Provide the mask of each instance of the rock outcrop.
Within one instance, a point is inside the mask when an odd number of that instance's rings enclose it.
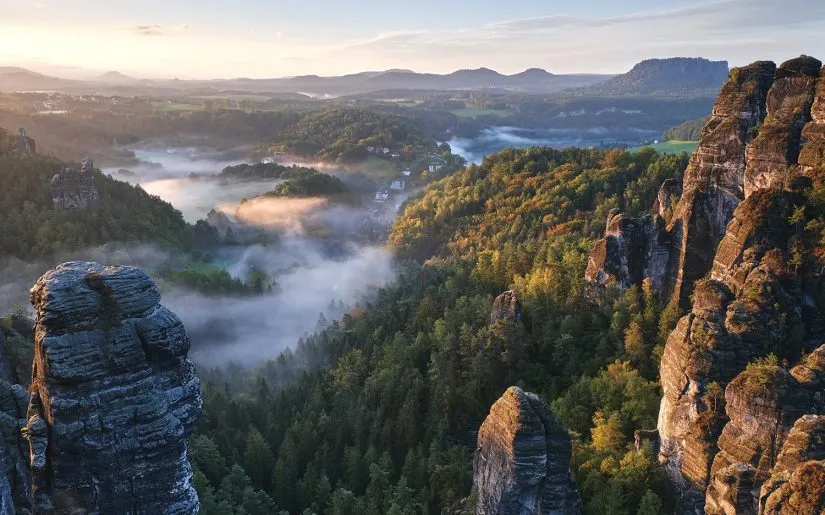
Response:
[[[797,420],[786,439],[770,478],[762,487],[759,504],[759,513],[765,515],[778,515],[791,513],[799,515],[818,515],[825,512],[825,416],[807,415]]]
[[[575,481],[570,471],[571,441],[568,433],[539,397],[512,386],[495,402],[480,429],[474,461],[474,491],[477,500],[476,513],[480,515],[505,515],[578,514],[581,510],[581,501]]]
[[[640,284],[644,279],[648,279],[652,288],[659,291],[667,287],[671,250],[671,236],[665,229],[664,217],[656,215],[648,215],[641,218],[631,218],[614,210],[608,216],[605,237],[596,244],[589,257],[585,278],[592,283],[601,286],[616,286],[624,288],[634,284]]]
[[[823,68],[816,86],[815,97],[811,109],[811,121],[803,128],[802,135],[804,142],[798,158],[798,163],[800,167],[799,174],[811,178],[815,184],[821,184],[825,179],[825,68]]]
[[[760,488],[769,478],[778,458],[777,454],[785,442],[795,422],[810,414],[825,413],[825,346],[821,346],[790,372],[779,366],[770,364],[751,365],[728,385],[725,398],[727,415],[730,420],[724,428],[718,440],[719,451],[714,460],[711,470],[711,482],[706,494],[705,512],[710,515],[757,515]]]
[[[50,189],[54,205],[61,209],[84,209],[89,207],[101,198],[94,179],[94,166],[92,160],[87,158],[83,161],[80,171],[66,168],[51,178]]]
[[[20,436],[22,428],[26,425],[27,410],[29,395],[27,388],[30,383],[33,352],[33,334],[31,330],[33,322],[25,317],[16,315],[0,318],[0,439],[0,498],[0,515],[12,514],[30,509],[30,479],[28,467],[28,447]]]
[[[744,179],[744,192],[746,197],[760,189],[779,187],[784,187],[794,173],[793,167],[797,164],[802,138],[802,131],[806,123],[811,120],[811,107],[813,102],[816,83],[822,64],[819,60],[807,56],[803,56],[783,64],[777,71],[775,80],[768,93],[766,104],[767,115],[758,131],[757,136],[748,144],[746,152],[746,165]]]
[[[17,136],[12,138],[11,150],[13,154],[21,156],[36,154],[36,141],[28,136],[24,128],[20,128]]]
[[[696,284],[691,312],[680,320],[666,343],[660,370],[663,392],[658,425],[661,441],[661,459],[681,496],[681,503],[686,513],[701,510],[718,447],[717,441],[728,418],[722,391],[753,359],[773,353],[792,362],[801,352],[802,336],[793,332],[802,325],[800,316],[807,297],[788,266],[790,241],[795,233],[788,220],[799,198],[796,194],[773,190],[760,190],[739,206],[716,255],[710,278]],[[755,416],[750,410],[761,409],[754,405],[744,410],[743,417]],[[744,483],[737,490],[749,488]]]
[[[522,307],[519,301],[517,291],[509,290],[497,296],[491,309],[491,324],[495,324],[499,319],[506,319],[513,323],[520,321]]]
[[[189,341],[178,317],[158,303],[161,298],[152,280],[141,270],[130,267],[106,267],[93,263],[72,261],[45,274],[31,290],[31,299],[36,311],[35,353],[27,425],[24,430],[30,447],[33,504],[36,511],[54,513],[171,513],[188,514],[198,512],[198,501],[187,456],[186,439],[202,410],[199,382],[187,357]]]
[[[820,151],[816,140],[804,134],[818,135],[822,96],[821,61],[805,56],[783,63],[776,71],[772,63],[761,62],[733,71],[715,105],[712,117],[684,175],[682,194],[667,228],[672,236],[673,296],[691,309],[667,339],[660,370],[663,392],[659,418],[660,458],[676,491],[680,513],[760,514],[760,492],[772,479],[780,450],[789,437],[794,423],[808,415],[825,413],[825,346],[821,346],[822,312],[819,289],[821,270],[803,267],[792,255],[802,229],[790,219],[807,202],[803,193],[819,179],[814,159]],[[790,371],[779,363],[797,363],[805,351],[814,351]],[[789,479],[795,472],[785,472],[783,491],[794,488]],[[668,207],[658,200],[659,216],[666,217]],[[754,362],[771,354],[778,356],[775,362]]]

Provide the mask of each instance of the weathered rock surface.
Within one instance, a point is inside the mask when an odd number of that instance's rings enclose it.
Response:
[[[825,398],[822,389],[825,384],[825,346],[822,346],[790,372],[778,366],[765,365],[752,367],[737,376],[726,388],[726,412],[729,420],[718,440],[719,453],[715,457],[711,470],[712,480],[707,491],[705,513],[710,514],[758,514],[759,489],[770,476],[778,454],[796,421],[808,414],[825,413]],[[731,484],[742,485],[736,492],[729,488]]]
[[[624,288],[641,283],[644,279],[648,279],[652,288],[659,292],[666,287],[671,255],[671,236],[665,229],[664,219],[660,216],[647,215],[641,218],[628,217],[615,210],[608,215],[605,237],[596,244],[589,257],[585,278],[591,283],[602,286],[616,286]]]
[[[27,390],[31,376],[31,365],[33,356],[32,321],[22,316],[14,315],[0,319],[0,514],[12,514],[30,508],[30,480],[28,466],[28,447],[20,436],[20,431],[26,424],[26,417],[29,394]]]
[[[129,267],[106,267],[93,263],[72,261],[45,274],[31,290],[31,300],[37,312],[33,380],[26,431],[30,447],[33,503],[36,511],[55,513],[186,513],[198,512],[198,500],[192,481],[192,471],[187,458],[186,439],[202,410],[199,382],[187,357],[190,344],[179,318],[159,304],[160,296],[153,282],[143,271]]]
[[[807,123],[802,132],[803,143],[798,159],[801,174],[811,178],[815,184],[821,184],[825,178],[825,66],[821,71],[816,87],[815,96],[811,109],[811,121]]]
[[[88,158],[83,161],[80,171],[67,168],[54,176],[51,181],[50,188],[54,205],[62,209],[84,209],[89,207],[101,198],[94,180],[94,166],[92,161]]]
[[[476,514],[483,515],[579,514],[581,510],[581,501],[575,481],[570,471],[571,441],[568,433],[539,397],[512,386],[492,407],[480,430],[474,461],[474,492],[477,498]]]
[[[494,301],[491,311],[491,324],[495,324],[499,319],[506,319],[514,323],[520,320],[522,306],[519,301],[517,291],[509,290],[499,295]]]
[[[27,155],[32,155],[36,153],[36,144],[35,140],[29,137],[24,129],[20,128],[17,136],[12,136],[11,152],[16,155],[22,156]]]
[[[794,514],[801,515],[817,515],[825,512],[825,416],[806,415],[796,421],[783,446],[769,480],[762,486],[759,504],[759,513],[766,515]]]
[[[802,138],[802,131],[806,123],[811,120],[811,107],[813,102],[816,83],[822,64],[819,60],[805,55],[782,64],[777,71],[776,78],[768,93],[766,104],[767,115],[756,137],[748,145],[746,153],[746,165],[744,179],[744,191],[746,197],[760,189],[775,187],[783,188],[793,174],[792,166],[797,164]]]
[[[722,238],[726,227],[739,203],[744,197],[745,151],[756,127],[765,116],[767,93],[773,81],[776,68],[773,62],[758,62],[732,71],[728,82],[723,88],[714,106],[711,119],[701,133],[699,146],[693,155],[684,176],[682,195],[670,226],[677,244],[676,271],[673,290],[683,305],[687,305],[695,282],[706,274],[710,268],[716,246]]]
[[[759,190],[738,207],[717,253],[710,279],[696,283],[691,312],[681,320],[668,339],[663,355],[660,372],[663,390],[658,426],[661,440],[661,459],[681,496],[680,504],[686,514],[702,510],[710,478],[711,466],[718,450],[717,441],[728,418],[721,392],[754,358],[774,353],[793,362],[801,351],[801,341],[796,341],[789,331],[801,325],[800,316],[806,297],[787,265],[789,241],[795,233],[787,220],[799,199],[796,194],[774,190]],[[736,492],[750,489],[746,470],[728,469],[726,475],[745,482],[734,488]],[[747,411],[742,417],[756,416]],[[720,461],[719,471],[727,465]]]

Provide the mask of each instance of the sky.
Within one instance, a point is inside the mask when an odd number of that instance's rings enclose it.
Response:
[[[0,65],[22,66],[45,73],[74,78],[115,70],[137,77],[182,79],[247,77],[260,78],[310,74],[331,75],[400,68],[424,72],[446,73],[458,69],[488,67],[503,73],[516,73],[536,66],[554,73],[622,73],[645,58],[686,56],[728,60],[734,66],[760,59],[783,60],[803,54],[825,57],[825,0],[417,0],[410,2],[359,0],[0,0]]]

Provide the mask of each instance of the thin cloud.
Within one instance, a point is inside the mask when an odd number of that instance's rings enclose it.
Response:
[[[160,36],[164,35],[161,25],[139,25],[134,27],[134,31],[137,35],[144,36]]]

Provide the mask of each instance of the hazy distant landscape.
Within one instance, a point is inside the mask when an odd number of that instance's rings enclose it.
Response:
[[[815,0],[701,0],[546,2],[260,2],[43,1],[4,4],[0,23],[0,514],[345,515],[823,515],[825,509],[825,69],[821,60],[799,52],[822,50],[825,4]]]

